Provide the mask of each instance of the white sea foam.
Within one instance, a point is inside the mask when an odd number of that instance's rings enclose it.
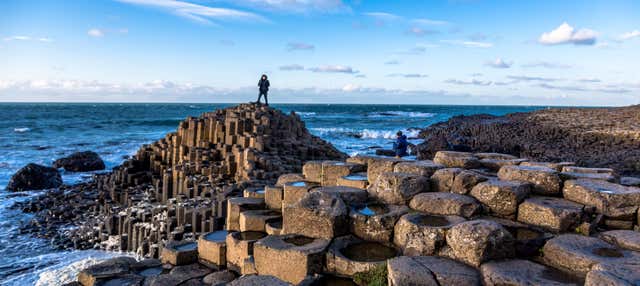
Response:
[[[300,116],[312,116],[316,115],[316,112],[300,112],[296,111],[294,112]]]
[[[14,132],[21,133],[27,132],[32,130],[31,129],[26,127],[22,127],[24,128],[14,128]]]
[[[359,138],[364,139],[395,139],[398,130],[387,130],[365,129],[359,130],[355,129],[336,127],[338,128],[312,128],[313,133],[320,136],[335,135],[340,135]],[[416,129],[408,130],[404,129],[406,130],[401,130],[407,137],[411,138],[417,136],[420,131]]]
[[[400,111],[385,111],[383,112],[376,112],[370,113],[366,116],[373,117],[382,117],[391,116],[410,117],[421,117],[428,118],[433,117],[437,114],[433,113],[420,112]]]

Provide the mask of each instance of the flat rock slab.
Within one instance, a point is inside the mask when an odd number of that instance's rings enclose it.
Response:
[[[498,171],[501,167],[506,166],[515,166],[519,165],[523,162],[527,162],[527,159],[522,159],[518,158],[512,159],[487,158],[485,158],[479,160],[479,162],[481,167],[494,171]]]
[[[599,180],[579,179],[566,181],[564,185],[563,192],[564,198],[587,206],[592,206],[596,208],[597,212],[609,217],[629,220],[633,220],[633,218],[640,205],[640,188],[625,186]]]
[[[267,285],[272,286],[289,286],[293,285],[272,276],[264,275],[245,275],[227,284],[229,286],[263,286]]]
[[[496,222],[484,220],[475,220],[473,221],[463,222],[455,225],[447,232],[446,237],[447,244],[451,249],[453,256],[458,260],[478,268],[483,262],[490,260],[515,257],[515,241],[512,235],[506,229]]]
[[[439,249],[446,244],[446,237],[447,231],[455,225],[467,221],[463,218],[458,216],[442,216],[425,214],[416,212],[407,214],[401,217],[394,227],[394,244],[403,250],[403,254],[412,256],[421,255],[435,255]]]
[[[547,197],[533,197],[527,199],[519,205],[518,212],[518,221],[532,225],[538,226],[557,233],[572,230],[580,224],[584,206],[570,201],[559,198]]]
[[[422,193],[414,196],[410,202],[410,207],[413,209],[430,214],[441,215],[455,215],[467,218],[480,213],[482,209],[481,204],[475,199],[468,196],[451,193],[436,192],[432,193]]]
[[[557,195],[561,193],[561,188],[562,182],[556,170],[545,167],[527,166],[503,166],[498,172],[498,177],[502,180],[508,180],[530,182],[533,186],[532,191],[538,194],[545,195]]]
[[[376,199],[381,202],[388,204],[404,204],[412,198],[416,194],[429,191],[430,187],[430,183],[428,178],[423,176],[405,173],[386,172],[380,174],[374,184],[370,185],[368,188],[369,196]]]
[[[355,173],[365,171],[366,167],[365,165],[358,164],[354,163],[335,161],[324,161],[322,164],[322,177],[321,182],[322,186],[336,186],[338,179],[345,176]]]
[[[94,285],[100,281],[121,275],[127,274],[130,270],[130,266],[136,262],[135,258],[129,257],[116,257],[91,266],[81,271],[78,275],[78,280],[81,284],[86,286],[90,286]]]
[[[445,168],[445,166],[436,163],[430,160],[419,160],[421,161],[403,162],[397,163],[394,167],[394,172],[407,173],[424,176],[426,177],[430,177],[439,169]]]
[[[627,260],[640,261],[640,255],[629,251],[622,250],[600,239],[596,238],[573,234],[565,234],[556,237],[548,241],[543,248],[544,260],[545,264],[564,270],[579,276],[584,277],[591,269],[595,265],[599,263],[619,263]]]
[[[480,202],[488,207],[489,210],[495,215],[508,218],[515,218],[519,203],[523,201],[529,194],[531,185],[521,181],[506,181],[493,179],[488,181],[482,182],[476,185],[472,190],[470,194]]]
[[[634,177],[622,177],[620,180],[620,184],[627,186],[629,186],[640,187],[640,178]]]
[[[168,274],[160,274],[160,275],[148,278],[145,282],[146,285],[155,286],[173,286],[182,285],[187,281],[192,279],[199,278],[203,277],[212,272],[212,270],[198,263],[188,265],[180,266],[173,267]]]
[[[596,180],[600,180],[615,183],[613,182],[617,182],[617,177],[614,176],[610,174],[604,173],[591,173],[571,172],[562,172],[558,175],[564,180],[588,179]]]
[[[435,172],[431,177],[431,186],[433,191],[438,192],[451,192],[452,187],[456,176],[464,170],[460,168],[443,168],[445,169],[440,169]]]
[[[377,157],[373,157],[369,159],[367,169],[367,177],[371,185],[376,182],[381,174],[387,172],[393,172],[395,165],[402,162],[406,162],[405,160],[394,158]]]
[[[433,161],[438,164],[440,164],[450,168],[459,168],[470,169],[475,168],[480,166],[479,159],[471,153],[464,152],[448,151],[438,151],[435,155]]]
[[[485,181],[489,180],[491,177],[485,175],[478,172],[473,171],[469,170],[463,170],[456,174],[450,189],[450,192],[458,194],[466,195],[478,184]]]
[[[351,205],[358,204],[362,204],[366,202],[368,198],[368,194],[366,190],[357,188],[341,186],[331,186],[329,187],[321,187],[313,189],[313,192],[323,192],[333,194],[339,197],[347,204]]]
[[[640,252],[640,232],[628,230],[613,230],[600,233],[599,237],[603,240],[622,248],[626,249]]]
[[[621,286],[625,286],[640,285],[640,261],[626,261],[619,263],[602,263],[595,265],[586,277],[585,286],[598,286],[602,285]]]
[[[286,234],[297,234],[309,237],[331,239],[334,237],[346,234],[349,230],[347,205],[337,196],[333,194],[322,192],[311,192],[306,195],[297,203],[293,205],[285,206],[283,212],[283,232]]]
[[[576,164],[573,162],[561,162],[557,163],[549,162],[544,162],[526,161],[528,162],[523,162],[519,165],[523,166],[527,166],[544,167],[550,168],[559,172],[561,172],[563,167],[568,166],[572,166]]]
[[[570,276],[552,268],[526,260],[521,260],[509,260],[490,262],[483,264],[480,269],[482,275],[483,285],[488,286],[500,286],[504,285],[519,286],[542,285],[563,286],[576,285],[582,285],[581,281],[575,277]]]
[[[478,152],[480,153],[473,153],[475,154],[472,154],[480,159],[498,159],[503,160],[518,159],[518,157],[513,155],[500,153]]]
[[[584,167],[570,166],[566,166],[562,168],[562,172],[578,173],[587,174],[604,174],[615,175],[615,171],[613,169],[609,168],[590,168]]]
[[[467,285],[472,286],[477,285],[481,285],[479,274],[477,270],[464,264],[447,258],[432,256],[416,256],[412,257],[406,256],[402,256],[388,260],[387,264],[388,276],[388,284],[391,286],[399,286],[422,285],[426,286],[455,285]]]

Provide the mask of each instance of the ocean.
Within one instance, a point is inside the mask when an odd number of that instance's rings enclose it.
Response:
[[[4,190],[12,174],[25,165],[32,162],[50,166],[54,160],[74,152],[89,150],[97,152],[104,160],[108,170],[118,165],[129,156],[133,155],[141,145],[155,141],[177,128],[179,122],[188,116],[198,116],[202,113],[225,107],[231,104],[138,104],[0,103],[0,285],[56,285],[73,280],[77,270],[100,259],[122,254],[94,250],[80,251],[63,251],[52,248],[48,241],[18,234],[19,224],[29,222],[30,216],[9,207],[16,202],[25,200],[41,192],[11,193]],[[515,112],[524,112],[544,108],[539,106],[475,106],[409,105],[273,104],[272,107],[278,108],[287,113],[294,111],[302,118],[310,132],[330,142],[349,155],[374,153],[376,147],[390,148],[396,132],[402,130],[416,144],[422,141],[414,138],[419,132],[418,128],[423,128],[456,115],[467,115],[483,113],[498,115]],[[62,172],[64,183],[71,184],[89,179],[92,173],[78,173]]]

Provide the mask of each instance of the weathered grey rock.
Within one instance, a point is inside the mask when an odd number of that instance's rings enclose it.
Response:
[[[342,177],[347,176],[354,173],[365,171],[366,166],[364,165],[353,163],[337,161],[324,161],[322,164],[322,180],[321,182],[322,186],[337,186],[337,180]]]
[[[529,261],[516,259],[517,260],[505,260],[485,263],[480,267],[484,286],[497,286],[508,285],[519,286],[542,285],[564,286],[575,285],[582,285],[579,280],[552,268]]]
[[[325,260],[326,264],[326,272],[342,276],[346,276],[350,277],[357,273],[369,271],[378,266],[385,264],[387,259],[397,256],[400,252],[392,246],[375,242],[367,242],[350,235],[335,238],[329,247],[327,251]]]
[[[289,174],[284,174],[279,176],[276,182],[275,187],[282,187],[287,183],[299,181],[304,181],[305,179],[303,175],[304,174],[296,173],[287,173]]]
[[[346,234],[349,228],[348,219],[348,210],[346,205],[340,198],[335,195],[323,192],[311,192],[303,197],[299,202],[293,205],[285,206],[283,213],[283,234],[297,234],[309,237],[331,239],[334,237]]]
[[[640,285],[640,261],[622,261],[624,262],[608,263],[600,263],[594,266],[591,271],[589,271],[586,277],[585,286],[598,286],[602,285],[613,286],[631,286]]]
[[[221,286],[234,280],[236,277],[234,273],[228,270],[221,270],[223,271],[219,271],[211,273],[207,275],[203,278],[203,282],[208,285],[217,286]]]
[[[570,231],[576,228],[581,222],[584,206],[573,202],[558,198],[546,197],[533,197],[527,199],[519,205],[518,212],[518,221],[532,225],[539,226],[556,233]]]
[[[144,281],[144,277],[139,275],[128,273],[129,274],[124,274],[113,277],[100,281],[95,285],[104,286],[139,286]]]
[[[105,170],[105,165],[103,161],[97,153],[90,151],[84,151],[82,152],[76,152],[66,157],[58,159],[53,163],[53,168],[63,168],[67,171],[78,172],[83,172],[99,170]]]
[[[626,249],[640,252],[640,232],[636,231],[626,230],[613,230],[600,233],[599,237],[605,241],[622,248]]]
[[[482,210],[482,206],[473,198],[468,196],[451,193],[436,192],[432,193],[423,193],[415,195],[410,202],[410,207],[413,209],[430,214],[441,215],[456,215],[468,218],[480,213]]]
[[[267,275],[245,275],[227,284],[229,286],[267,286],[265,285],[274,286],[291,286],[291,284],[285,282],[275,277]]]
[[[378,179],[379,176],[383,173],[389,172],[393,172],[395,165],[406,160],[396,158],[380,157],[372,157],[368,159],[367,172],[367,177],[370,184],[375,183]]]
[[[430,178],[432,190],[436,192],[450,192],[455,180],[456,175],[464,170],[460,168],[443,168],[445,169],[440,169],[435,172]]]
[[[212,272],[209,268],[197,263],[193,264],[173,267],[168,274],[160,274],[160,275],[148,278],[145,282],[145,285],[154,286],[173,286],[182,285],[189,280],[203,277]]]
[[[333,186],[329,187],[321,187],[313,189],[313,192],[323,192],[335,195],[341,198],[347,205],[362,204],[367,201],[368,195],[367,191],[363,189],[349,187],[339,186]]]
[[[394,167],[393,172],[406,173],[424,176],[427,177],[431,177],[436,171],[440,169],[445,168],[443,165],[437,164],[430,160],[419,160],[421,161],[403,162],[397,163]]]
[[[569,180],[564,183],[563,194],[565,199],[579,203],[588,206],[592,206],[596,208],[598,213],[601,213],[608,217],[628,220],[632,220],[640,204],[640,188],[624,186],[599,180],[580,179],[576,180]]]
[[[522,166],[503,166],[498,173],[498,177],[502,180],[509,180],[529,182],[533,185],[532,192],[543,195],[557,195],[561,193],[561,188],[562,182],[557,171],[546,167]]]
[[[17,171],[10,179],[6,187],[6,190],[11,191],[23,191],[56,188],[62,185],[62,179],[57,169],[39,165],[38,164],[30,163]]]
[[[627,186],[640,187],[640,178],[634,177],[621,177],[620,182],[620,184]]]
[[[97,285],[100,281],[107,280],[114,277],[121,275],[127,274],[130,269],[130,265],[136,262],[135,258],[129,257],[116,257],[91,266],[81,271],[78,275],[78,282],[85,286],[90,286]]]
[[[324,256],[324,252],[330,242],[328,239],[316,239],[295,235],[287,235],[283,236],[268,236],[258,241],[254,246],[254,256],[257,272],[263,275],[271,275],[289,283],[297,284],[301,282],[308,276],[317,273],[321,274]]]
[[[494,214],[498,216],[513,219],[515,219],[519,203],[523,201],[528,195],[530,191],[530,185],[531,184],[519,181],[506,181],[493,179],[488,181],[482,182],[476,185],[472,190],[470,194],[480,202],[488,207],[489,210]]]
[[[414,256],[423,255],[435,255],[439,249],[446,244],[446,232],[455,225],[464,222],[464,218],[457,216],[441,216],[418,213],[410,213],[402,216],[396,224],[394,230],[394,244],[398,247],[402,249],[404,255]]]
[[[419,193],[429,191],[430,186],[429,179],[423,176],[404,173],[386,172],[379,175],[375,183],[368,187],[369,196],[376,199],[381,202],[388,204],[404,204],[408,201],[415,195]]]
[[[549,162],[541,162],[525,161],[527,162],[523,162],[519,165],[524,166],[545,167],[550,168],[559,172],[561,172],[563,167],[568,166],[572,166],[576,164],[573,162],[561,162],[557,163]]]
[[[470,169],[475,168],[480,166],[479,159],[472,154],[473,153],[450,151],[438,151],[435,155],[433,159],[435,163],[443,165],[449,168],[461,168]]]
[[[477,184],[488,180],[491,177],[472,171],[468,170],[464,170],[456,174],[450,189],[450,192],[465,195],[469,193]]]
[[[399,218],[408,212],[409,208],[404,205],[388,205],[373,204],[354,207],[350,210],[350,231],[356,236],[367,241],[390,242],[393,238],[394,227]]]
[[[473,266],[478,267],[484,262],[490,260],[515,257],[515,241],[511,234],[499,224],[495,222],[484,220],[475,220],[473,221],[463,222],[455,225],[447,232],[446,237],[447,243],[451,249],[454,256],[457,260],[461,261]]]
[[[284,191],[283,200],[283,207],[294,204],[298,202],[308,193],[313,189],[320,185],[311,181],[297,181],[293,182],[285,183],[283,187],[283,193]]]
[[[388,282],[389,286],[408,286],[421,285],[425,286],[456,285],[467,285],[472,286],[477,285],[481,285],[479,274],[477,270],[466,265],[447,258],[432,256],[416,256],[412,257],[406,256],[402,256],[388,260],[387,266],[388,274]]]
[[[573,234],[563,234],[548,241],[543,248],[544,260],[545,264],[555,267],[574,274],[583,277],[589,272],[594,265],[605,262],[610,263],[617,263],[628,260],[640,261],[640,255],[627,251],[621,250],[597,238]]]
[[[519,158],[506,159],[496,158],[482,158],[484,159],[480,159],[479,163],[481,167],[494,171],[498,171],[501,167],[506,166],[516,166],[521,164],[522,163],[527,161],[529,159]]]

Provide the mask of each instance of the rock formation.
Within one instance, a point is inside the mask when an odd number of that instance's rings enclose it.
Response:
[[[103,161],[97,153],[90,151],[84,151],[82,152],[77,152],[72,154],[67,157],[61,158],[54,161],[53,166],[55,168],[63,168],[67,171],[82,172],[100,170],[105,170],[105,165]]]
[[[622,175],[640,175],[640,105],[616,108],[555,108],[526,113],[515,113],[504,116],[483,115],[457,116],[447,121],[432,125],[422,131],[419,136],[426,140],[417,146],[418,159],[432,158],[439,150],[486,152],[499,152],[539,161],[558,162],[569,161],[581,166],[612,168]]]
[[[62,179],[57,169],[36,164],[30,163],[16,172],[11,178],[6,188],[8,191],[23,191],[56,188],[62,185]]]

